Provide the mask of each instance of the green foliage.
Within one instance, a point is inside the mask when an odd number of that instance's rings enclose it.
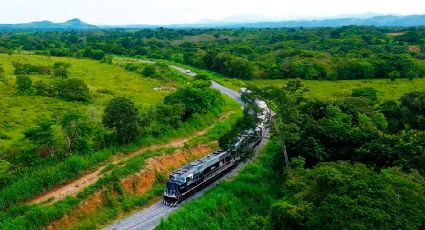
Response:
[[[7,80],[5,78],[5,73],[4,69],[2,65],[0,65],[0,82],[7,83]]]
[[[407,122],[410,126],[411,128],[421,130],[425,130],[425,93],[423,92],[411,92],[401,97],[401,106],[402,110]]]
[[[55,139],[52,127],[52,121],[45,119],[40,119],[37,124],[37,126],[28,129],[23,132],[24,136],[39,148],[35,149],[35,151],[39,153],[42,156],[46,156],[47,154],[54,155],[56,151],[55,150],[54,143],[55,145]]]
[[[375,88],[371,87],[365,87],[363,88],[357,88],[352,90],[352,92],[351,96],[354,97],[360,97],[364,98],[368,100],[372,103],[374,104],[376,103],[378,98],[377,94],[378,92]]]
[[[113,56],[109,55],[107,55],[101,60],[101,64],[102,63],[112,64],[113,62]]]
[[[396,134],[404,128],[403,119],[403,115],[399,105],[398,105],[396,101],[385,101],[380,107],[380,111],[384,114],[386,119],[388,123],[388,132],[392,134]]]
[[[133,102],[126,98],[122,97],[116,97],[109,102],[105,109],[104,113],[103,122],[104,126],[111,129],[115,132],[117,136],[117,140],[121,143],[129,143],[134,140],[137,136],[139,132],[138,121],[138,110],[135,106]]]
[[[147,65],[143,68],[142,73],[145,76],[149,77],[153,77],[156,73],[156,68],[154,64],[151,64]]]
[[[189,86],[181,89],[179,89],[175,92],[165,97],[164,102],[166,104],[172,105],[175,104],[183,104],[185,113],[184,118],[185,120],[189,118],[196,113],[202,114],[208,111],[218,111],[220,106],[224,103],[221,95],[219,91],[208,87],[211,83],[207,81],[203,84],[195,83],[193,87]]]
[[[57,91],[57,95],[67,100],[80,101],[88,101],[90,98],[90,93],[88,88],[86,84],[82,80],[73,78],[72,79],[68,79],[64,81],[60,81],[56,83],[55,87]]]
[[[293,175],[284,183],[283,190],[289,192],[286,197],[272,206],[271,211],[271,224],[273,229],[315,229],[319,228],[324,229],[381,229],[396,228],[419,229],[423,224],[424,213],[419,211],[425,207],[424,192],[424,184],[416,179],[420,175],[402,173],[396,169],[385,169],[381,173],[377,173],[363,165],[344,162],[333,162],[329,163],[322,163],[310,170],[295,169],[297,170],[289,173]]]
[[[69,69],[71,66],[71,64],[62,62],[55,62],[53,66],[53,76],[58,77],[59,77],[63,80],[67,78],[69,74]]]
[[[90,151],[90,144],[88,138],[91,133],[92,129],[86,120],[86,119],[81,113],[75,112],[69,112],[62,118],[60,123],[63,131],[65,135],[65,138],[67,142],[67,152],[71,152],[75,151],[76,152],[82,153]]]
[[[21,75],[23,76],[17,76],[16,79],[16,90],[18,94],[23,94],[23,95],[27,94],[31,94],[32,92],[32,81],[30,77],[26,75]]]
[[[46,75],[50,75],[52,71],[52,68],[49,66],[38,65],[26,63],[25,64],[18,62],[12,62],[13,67],[15,68],[14,73],[16,75],[28,75],[35,74]]]

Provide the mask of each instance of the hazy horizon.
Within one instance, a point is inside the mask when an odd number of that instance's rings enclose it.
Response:
[[[87,23],[99,25],[119,25],[142,24],[158,25],[221,21],[224,20],[237,22],[242,21],[271,20],[285,20],[341,17],[346,15],[350,16],[359,14],[398,15],[425,14],[425,1],[421,0],[338,0],[324,0],[320,1],[304,0],[293,1],[283,0],[253,0],[249,1],[237,0],[217,0],[213,1],[197,0],[182,0],[178,1],[164,0],[122,0],[118,2],[114,0],[76,0],[72,1],[52,0],[40,0],[36,1],[26,0],[15,0],[2,3],[0,11],[0,24],[12,24],[47,20],[55,22],[63,22],[73,18],[78,18]]]

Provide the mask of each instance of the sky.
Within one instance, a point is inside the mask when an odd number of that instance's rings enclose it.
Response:
[[[212,20],[221,20],[227,18],[247,20],[253,19],[272,20],[305,19],[331,17],[335,16],[359,14],[369,12],[380,14],[406,15],[413,14],[425,14],[425,0],[0,0],[0,24],[9,23],[17,23],[46,20],[61,22],[74,18],[78,18],[90,24],[103,25],[148,24],[156,25],[204,22]]]

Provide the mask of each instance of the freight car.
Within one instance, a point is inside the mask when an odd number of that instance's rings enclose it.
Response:
[[[258,117],[258,122],[255,128],[246,130],[236,137],[233,143],[229,149],[216,151],[208,155],[201,159],[196,160],[171,173],[165,190],[163,196],[163,201],[166,205],[175,206],[182,201],[213,182],[237,166],[239,162],[245,159],[245,155],[247,151],[252,151],[262,140],[263,134],[270,111],[264,101],[256,100],[255,102],[260,109],[257,115]]]

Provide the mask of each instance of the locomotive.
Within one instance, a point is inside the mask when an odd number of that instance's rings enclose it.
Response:
[[[173,207],[190,196],[213,182],[237,166],[239,162],[245,160],[244,155],[248,150],[252,150],[261,143],[265,127],[270,111],[264,101],[260,100],[255,100],[256,104],[261,111],[257,113],[258,121],[254,129],[249,129],[244,131],[235,138],[233,142],[227,150],[218,150],[200,159],[194,161],[171,173],[168,180],[163,196],[163,203]]]

